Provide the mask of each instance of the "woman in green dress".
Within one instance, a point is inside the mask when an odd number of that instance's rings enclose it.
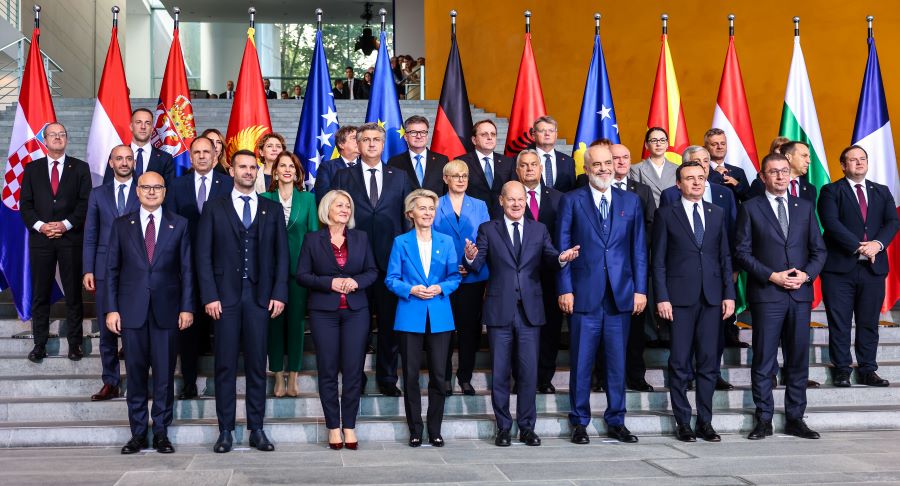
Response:
[[[278,155],[273,168],[272,179],[267,191],[260,196],[282,203],[284,211],[290,253],[289,272],[290,276],[288,301],[285,310],[279,317],[270,320],[268,342],[269,369],[275,374],[274,396],[278,397],[289,396],[295,397],[299,395],[298,373],[301,369],[307,305],[307,290],[297,284],[295,273],[300,250],[305,234],[318,229],[318,220],[315,199],[312,194],[303,190],[304,173],[298,157],[291,152],[285,151]],[[287,386],[285,386],[285,371],[287,371]]]

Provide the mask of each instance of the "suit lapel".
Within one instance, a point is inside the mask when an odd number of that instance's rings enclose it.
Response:
[[[294,188],[291,199],[291,209],[288,220],[287,228],[291,228],[297,221],[300,215],[300,198],[299,196],[300,192]]]
[[[408,257],[422,280],[427,283],[427,279],[418,249],[415,234],[407,233],[405,237],[400,239],[401,244]],[[432,240],[432,247],[434,244],[434,240]]]
[[[364,163],[359,159],[354,166],[349,169],[356,182],[361,188],[360,192],[364,195],[362,203],[366,205],[373,210],[375,209],[371,204],[366,190],[366,186],[364,180],[363,165]],[[379,191],[379,196],[380,196],[383,191]]]
[[[455,212],[452,206],[452,202],[448,196],[444,196],[439,204],[438,209],[441,213],[444,220],[446,220],[453,230],[457,239],[461,236],[461,224],[465,214],[466,214],[466,207],[468,203],[465,195],[461,207],[460,219],[458,221]]]
[[[793,232],[791,228],[797,225],[791,225],[790,222],[794,222],[798,221],[803,216],[800,212],[799,206],[797,201],[799,198],[788,196],[786,203],[789,217],[788,232],[789,237]]]
[[[432,151],[428,150],[427,163],[423,179],[423,184],[430,185],[430,181],[439,181],[443,183],[442,179],[443,177],[442,172],[443,168],[438,166],[437,158]]]
[[[154,251],[154,259],[150,266],[155,266],[158,260],[155,256],[159,253],[155,250],[163,249],[168,242],[174,229],[174,224],[172,224],[170,215],[163,213],[163,214],[158,223],[159,229]]]
[[[225,180],[225,176],[219,173],[214,171],[212,187],[210,189],[209,194],[207,198],[207,202],[214,198],[226,193],[232,189],[222,182]]]
[[[683,206],[680,200],[672,205],[672,210],[675,214],[675,218],[681,223],[687,235],[689,235],[690,239],[697,245],[696,239],[689,220]]]
[[[505,219],[501,218],[502,219],[494,220],[495,229],[498,235],[504,243],[510,254],[512,261],[517,264],[517,257],[513,248],[512,242],[509,234],[506,227]]]
[[[387,191],[387,188],[393,184],[395,180],[395,174],[391,168],[384,164],[382,164],[382,174],[383,174],[381,187],[379,187],[378,195],[379,197],[377,206],[381,206],[383,201],[385,200],[384,195]],[[417,179],[415,182],[417,185]]]
[[[242,230],[244,229],[242,219],[238,215],[234,207],[233,201],[229,198],[222,198],[220,203],[226,213],[226,219],[230,222],[236,237],[240,239]]]
[[[780,223],[779,223],[767,196],[766,196],[764,192],[763,197],[759,198],[758,209],[762,212],[765,217],[775,229],[775,233],[780,236],[784,241],[786,238],[782,232]]]
[[[491,187],[487,182],[486,176],[484,171],[481,165],[481,159],[480,154],[476,151],[471,153],[475,163],[470,166],[470,180],[472,175],[473,174],[479,178],[485,185],[490,191]]]
[[[846,202],[849,206],[856,208],[853,212],[859,219],[860,222],[864,224],[865,222],[863,219],[861,211],[861,207],[855,193],[846,178],[843,178],[838,181],[842,196],[846,198]],[[871,196],[873,192],[873,188],[869,188],[868,193],[869,194],[867,204],[871,208]]]
[[[587,190],[583,191],[583,194],[581,198],[581,202],[584,212],[594,229],[596,234],[602,239],[602,231],[599,224],[599,212],[598,208],[594,206],[592,192],[589,187]]]
[[[143,255],[143,261],[147,262],[146,246],[139,212],[134,212],[130,218],[130,225],[133,229],[130,233],[130,239],[138,252],[139,255]]]

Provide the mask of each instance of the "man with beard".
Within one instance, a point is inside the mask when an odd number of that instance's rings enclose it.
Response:
[[[154,129],[153,125],[154,115],[148,108],[138,108],[132,112],[130,127],[132,135],[132,141],[130,145],[134,155],[135,164],[133,174],[135,179],[139,178],[144,172],[152,171],[162,175],[167,187],[171,184],[175,177],[175,169],[172,156],[168,153],[153,146],[150,141]],[[113,179],[113,170],[107,166],[103,181],[105,183]]]

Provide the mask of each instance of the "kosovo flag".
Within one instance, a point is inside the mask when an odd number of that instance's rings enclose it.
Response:
[[[607,138],[614,143],[620,143],[618,125],[614,109],[610,85],[599,33],[595,35],[593,54],[587,77],[583,100],[573,148],[573,157],[576,161],[576,172],[583,173],[584,154],[592,142],[601,138]]]
[[[385,146],[382,155],[382,161],[386,162],[389,158],[407,151],[408,147],[404,138],[403,119],[401,113],[388,52],[385,32],[380,32],[380,46],[378,52],[366,116],[366,123],[376,122],[386,130]]]
[[[306,186],[310,188],[314,187],[317,170],[321,162],[337,157],[336,146],[334,136],[339,126],[327,63],[322,42],[322,33],[320,29],[316,34],[316,42],[296,138],[294,150],[303,163],[306,174]]]

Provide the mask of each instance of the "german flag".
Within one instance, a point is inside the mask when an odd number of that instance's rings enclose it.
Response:
[[[431,149],[436,152],[447,155],[451,160],[475,149],[472,140],[472,128],[473,122],[455,33],[451,33],[451,46],[444,77],[438,110],[436,116]]]

